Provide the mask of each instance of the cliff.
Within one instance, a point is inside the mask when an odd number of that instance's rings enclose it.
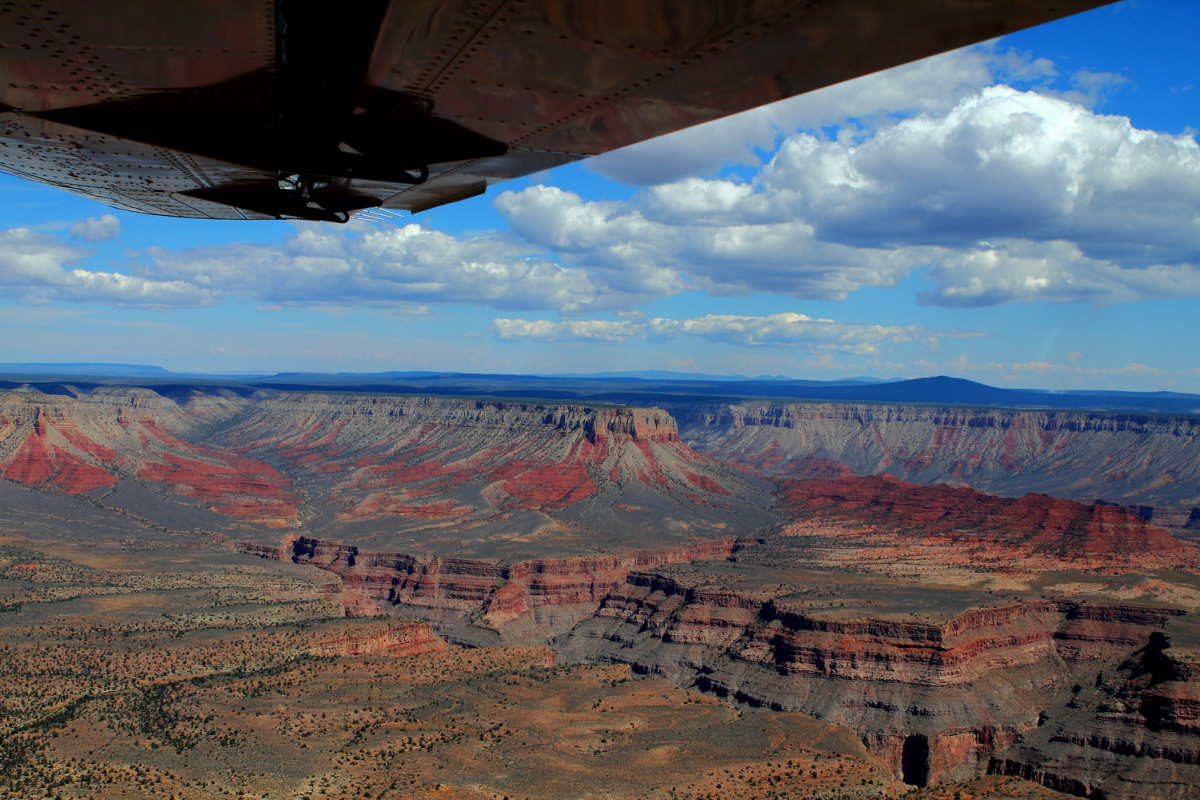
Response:
[[[358,656],[385,653],[392,656],[413,656],[446,650],[446,643],[436,636],[428,623],[390,620],[373,623],[358,623],[339,626],[337,635],[314,642],[306,648],[309,655],[324,657]]]
[[[1068,700],[1046,710],[1038,726],[1015,747],[994,756],[988,767],[991,773],[1016,776],[1083,797],[1193,799],[1200,781],[1200,661],[1195,650],[1182,651],[1170,645],[1183,627],[1192,629],[1185,637],[1195,639],[1195,620],[1190,617],[1169,622],[1165,633],[1152,635],[1146,645],[1112,668],[1098,671],[1092,680],[1073,685]]]
[[[915,785],[967,779],[988,769],[1024,776],[1008,752],[1026,755],[1026,764],[1045,749],[1035,743],[1066,690],[1112,671],[1119,691],[1132,692],[1129,676],[1116,673],[1134,650],[1146,647],[1180,611],[1027,599],[957,609],[931,622],[877,612],[807,607],[789,596],[795,587],[782,587],[774,597],[755,598],[739,592],[712,588],[710,576],[671,569],[635,572],[604,599],[596,613],[558,641],[563,660],[631,663],[632,668],[757,706],[802,712],[855,729],[869,750],[891,765],[897,777]],[[1143,699],[1142,708],[1154,706],[1171,725],[1145,717],[1133,721],[1137,741],[1174,742],[1178,752],[1194,752],[1198,744],[1190,701],[1199,683],[1157,692],[1157,706]],[[1129,792],[1106,784],[1107,797],[1183,797],[1170,789],[1177,777],[1200,778],[1186,755],[1179,758],[1190,765],[1186,770],[1143,776],[1141,785]],[[1061,782],[1041,781],[1052,788],[1074,792],[1068,781],[1084,779],[1086,771],[1075,765],[1061,768]]]
[[[0,477],[39,490],[106,497],[122,483],[136,483],[161,496],[185,499],[185,506],[207,508],[237,520],[272,527],[285,527],[295,523],[299,499],[287,479],[270,465],[230,451],[197,443],[198,433],[237,414],[242,404],[237,397],[199,395],[185,405],[146,389],[103,387],[75,395],[44,395],[33,392],[13,392],[0,396]]]
[[[580,552],[578,543],[559,548],[555,542],[583,541],[606,548],[660,546],[707,535],[719,538],[770,523],[770,482],[699,454],[680,442],[674,419],[660,409],[604,408],[570,405],[492,402],[429,398],[280,394],[257,397],[246,411],[212,434],[204,443],[270,463],[321,500],[307,509],[307,528],[316,534],[354,541],[370,549],[419,553],[461,552],[464,542],[478,542],[473,554],[512,560],[549,550]],[[534,536],[538,545],[530,548],[513,540]]]
[[[702,559],[727,559],[746,544],[726,538],[659,550],[634,551],[617,554],[534,559],[509,563],[480,559],[425,557],[399,553],[372,552],[341,543],[298,537],[275,548],[244,542],[230,542],[231,549],[255,556],[315,566],[338,574],[346,591],[369,602],[377,614],[401,605],[407,612],[436,620],[458,640],[477,644],[527,640],[545,641],[592,614],[600,601],[635,569],[664,564],[686,563]]]
[[[592,550],[573,543],[582,537],[637,546],[638,540],[665,545],[702,536],[727,537],[734,520],[748,528],[769,524],[770,482],[698,454],[679,441],[675,420],[663,410],[412,398],[258,392],[245,397],[220,392],[180,391],[170,397],[145,389],[106,387],[60,395],[10,391],[0,399],[0,477],[38,490],[86,495],[144,516],[169,507],[164,523],[179,527],[305,530],[395,547],[395,535],[407,536],[404,547],[427,552],[461,549],[464,530],[490,555],[510,557],[530,548],[502,542],[532,535],[542,540],[535,549]]]
[[[886,473],[920,484],[952,482],[1008,497],[1037,493],[1084,501],[1105,500],[1126,505],[1141,505],[1146,516],[1164,524],[1182,526],[1200,502],[1200,461],[1193,456],[1200,439],[1200,418],[1071,411],[1018,411],[903,405],[807,403],[780,404],[744,403],[681,410],[681,437],[698,450],[774,475],[794,477],[837,477],[809,474],[814,460],[840,464],[861,475]]]
[[[1002,564],[1026,561],[1046,569],[1055,565],[1109,569],[1193,566],[1200,564],[1200,551],[1124,508],[1108,505],[1087,505],[1038,494],[1015,499],[987,495],[968,488],[917,485],[888,477],[873,476],[783,482],[779,493],[784,513],[801,521],[791,527],[792,534],[805,534],[815,520],[843,521],[842,538],[855,536],[902,549],[939,546],[966,553],[969,547],[972,560]]]

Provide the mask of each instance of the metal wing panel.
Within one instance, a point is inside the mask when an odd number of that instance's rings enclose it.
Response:
[[[57,123],[33,115],[107,103],[125,103],[143,96],[225,82],[245,74],[268,75],[274,63],[274,4],[260,0],[209,0],[185,10],[176,2],[97,2],[93,0],[57,0],[53,2],[7,2],[0,6],[0,104],[16,110],[0,115],[0,167],[9,173],[54,185],[117,208],[170,216],[229,219],[268,218],[223,205],[187,197],[183,192],[244,178],[246,169],[135,141]],[[242,90],[224,99],[232,111],[266,104],[266,93]]]
[[[0,6],[0,102],[30,113],[130,98],[142,94],[216,84],[244,74],[273,68],[275,56],[274,3],[261,0],[207,0],[202,3],[154,2],[100,2],[96,0],[48,0],[44,2],[6,2]],[[227,99],[232,104],[247,106],[264,102],[264,98],[244,95]]]

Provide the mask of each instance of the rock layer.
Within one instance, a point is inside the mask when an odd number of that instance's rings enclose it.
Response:
[[[566,660],[628,662],[633,668],[756,705],[803,712],[855,728],[871,751],[892,765],[898,777],[914,784],[966,779],[986,769],[994,757],[1037,729],[1063,688],[1095,676],[1150,640],[1177,611],[1117,606],[1086,605],[1061,601],[1017,602],[963,611],[938,624],[866,616],[847,618],[789,607],[788,598],[756,599],[732,592],[693,586],[675,576],[639,570],[607,596],[596,613],[560,641],[559,650]],[[1188,726],[1191,710],[1163,712]]]
[[[206,427],[236,414],[240,407],[239,399],[202,395],[185,407],[150,390],[106,387],[76,396],[15,392],[0,397],[0,476],[32,488],[78,494],[110,489],[124,481],[142,484],[161,494],[193,500],[217,512],[245,522],[280,527],[295,523],[299,499],[287,478],[266,463],[188,440]]]
[[[347,589],[373,602],[377,612],[400,606],[407,612],[423,614],[444,624],[461,641],[476,643],[533,639],[543,641],[591,615],[613,587],[622,583],[633,570],[661,564],[685,563],[701,559],[726,559],[751,542],[723,539],[659,550],[639,551],[620,554],[530,560],[511,563],[460,558],[442,558],[364,551],[355,546],[298,536],[278,547],[266,547],[246,542],[231,543],[234,550],[261,557],[317,566],[337,574]]]
[[[806,477],[813,458],[839,463],[862,475],[887,473],[920,484],[955,482],[1007,497],[1038,493],[1085,501],[1099,499],[1141,507],[1150,520],[1180,526],[1200,503],[1200,460],[1194,456],[1200,440],[1200,418],[1073,411],[1025,411],[902,405],[806,403],[777,404],[749,402],[680,410],[682,437],[700,451],[776,475]]]
[[[799,519],[842,519],[859,526],[883,526],[901,536],[873,536],[874,531],[862,535],[876,539],[900,539],[894,543],[911,548],[926,544],[959,544],[986,549],[984,557],[993,562],[1011,559],[1040,559],[1043,563],[1108,568],[1126,565],[1144,568],[1194,566],[1198,563],[1196,549],[1121,507],[1101,504],[1090,505],[1034,494],[1015,499],[987,495],[968,488],[921,486],[888,477],[873,476],[784,482],[779,494],[786,512]],[[799,532],[806,527],[801,523],[794,528]]]

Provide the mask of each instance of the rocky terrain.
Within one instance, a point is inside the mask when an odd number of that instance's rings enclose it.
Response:
[[[1038,493],[1087,502],[1099,500],[1133,506],[1140,515],[1157,524],[1179,527],[1200,524],[1200,461],[1195,455],[1200,439],[1200,417],[1070,411],[1028,411],[908,405],[809,403],[750,403],[678,409],[683,439],[701,452],[753,468],[766,474],[796,477],[837,477],[838,469],[861,475],[887,474],[920,484],[952,483],[1010,497]]]
[[[850,406],[725,407],[694,410],[681,429],[663,409],[339,394],[63,387],[54,395],[19,389],[0,395],[0,633],[6,704],[0,714],[0,753],[13,797],[54,785],[60,798],[86,796],[90,784],[175,798],[262,797],[413,797],[893,797],[900,793],[970,797],[1187,798],[1200,783],[1200,547],[1149,521],[1162,513],[1125,507],[1130,497],[1185,499],[1196,485],[1186,448],[1197,430],[1188,419]],[[1048,495],[994,496],[976,487],[1016,479],[1091,490],[1083,459],[1096,456],[1095,434],[1126,468],[1105,505]],[[926,485],[941,468],[955,485]],[[628,775],[654,774],[650,790]]]
[[[1017,775],[1069,793],[1090,796],[1188,797],[1200,774],[1198,745],[1186,700],[1172,705],[1148,697],[1194,698],[1197,684],[1168,671],[1175,684],[1149,693],[1140,683],[1146,648],[1161,647],[1161,630],[1183,610],[1019,597],[1010,600],[926,586],[920,593],[882,580],[847,583],[846,576],[805,574],[790,570],[753,570],[740,565],[695,565],[635,573],[606,597],[596,615],[578,626],[558,644],[566,658],[631,663],[638,670],[757,706],[805,713],[858,730],[869,751],[889,765],[895,776],[915,785],[963,780],[987,771]],[[1120,726],[1109,723],[1096,700],[1088,718],[1094,738],[1075,741],[1091,762],[1052,761],[1061,748],[1036,746],[1062,733],[1049,720],[1077,733],[1079,719],[1066,720],[1083,689],[1103,683],[1111,695],[1130,696]],[[1169,769],[1147,765],[1145,758],[1170,758]],[[1153,706],[1166,716],[1155,721],[1140,712]]]

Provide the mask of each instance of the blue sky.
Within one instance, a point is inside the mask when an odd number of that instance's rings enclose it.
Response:
[[[485,196],[390,224],[335,225],[171,220],[121,212],[36,184],[0,176],[0,362],[134,362],[190,371],[369,371],[418,369],[539,373],[655,369],[822,379],[948,374],[1003,386],[1200,391],[1200,150],[1197,146],[1200,64],[1192,39],[1200,24],[1200,6],[1191,0],[1129,0],[992,42],[878,74],[498,187]]]

